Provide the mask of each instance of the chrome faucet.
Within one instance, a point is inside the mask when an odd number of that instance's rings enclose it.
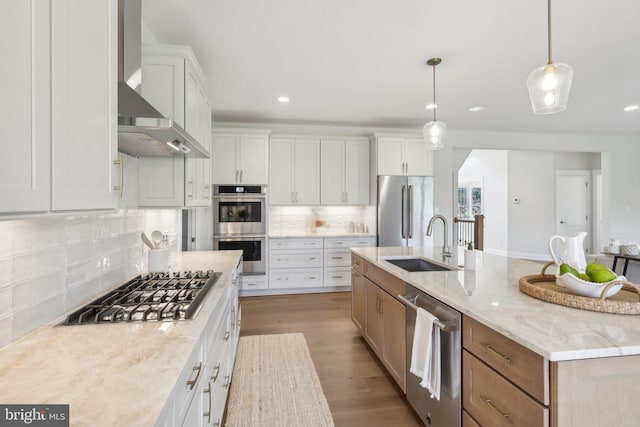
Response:
[[[426,236],[431,236],[433,229],[433,224],[436,219],[441,219],[443,223],[444,229],[444,243],[442,249],[442,253],[443,257],[452,257],[452,254],[449,249],[448,243],[448,239],[447,220],[443,215],[437,214],[432,217],[429,221],[426,232]]]

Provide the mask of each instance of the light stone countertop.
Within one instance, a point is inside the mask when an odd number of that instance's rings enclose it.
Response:
[[[158,418],[210,317],[242,255],[242,251],[205,251],[197,252],[171,253],[171,271],[214,269],[222,273],[205,298],[195,319],[172,322],[138,322],[110,324],[63,326],[53,326],[64,320],[63,316],[50,325],[45,326],[0,349],[0,402],[4,404],[70,404],[70,426],[152,426]]]
[[[441,251],[418,247],[372,247],[367,248],[352,248],[352,252],[357,254],[399,278],[552,361],[556,361],[640,354],[640,316],[599,313],[554,304],[539,300],[519,291],[518,283],[522,276],[541,273],[542,264],[478,252],[476,271],[464,270],[441,272],[408,272],[384,260],[387,257],[419,256],[442,262]],[[460,260],[452,259],[448,263],[454,266],[463,264],[462,256]]]

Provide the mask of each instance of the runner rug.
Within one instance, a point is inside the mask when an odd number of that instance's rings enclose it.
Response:
[[[317,375],[303,334],[299,333],[269,335],[243,336],[239,340],[227,411],[226,427],[328,427],[334,425],[330,410]]]

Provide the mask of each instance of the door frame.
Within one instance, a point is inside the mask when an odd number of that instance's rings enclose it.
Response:
[[[556,199],[555,204],[555,212],[554,216],[555,220],[555,234],[562,234],[558,232],[558,227],[560,220],[558,212],[558,205],[557,201],[558,193],[558,181],[560,176],[581,176],[585,178],[586,184],[585,195],[586,199],[585,201],[586,205],[584,208],[587,216],[585,231],[589,234],[585,240],[585,247],[586,253],[593,253],[594,244],[597,239],[593,239],[593,231],[594,233],[592,206],[593,205],[592,184],[592,170],[581,169],[579,170],[568,170],[556,169],[555,174],[555,195]]]

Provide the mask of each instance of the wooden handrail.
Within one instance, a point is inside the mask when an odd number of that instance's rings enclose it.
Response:
[[[454,217],[453,221],[454,221],[456,233],[455,239],[458,246],[466,246],[471,242],[476,250],[483,250],[484,230],[484,215],[475,215],[473,219]]]

